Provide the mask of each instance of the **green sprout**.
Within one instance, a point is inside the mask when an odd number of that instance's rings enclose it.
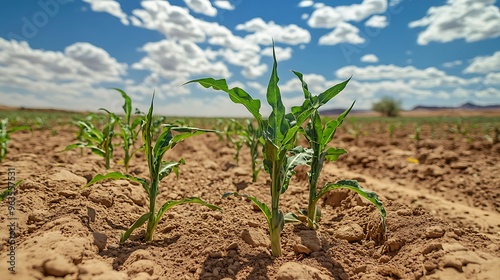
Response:
[[[178,176],[178,166],[185,163],[184,159],[169,162],[161,160],[165,153],[184,140],[190,137],[213,131],[190,127],[182,127],[170,125],[163,125],[163,130],[153,146],[153,137],[154,135],[152,126],[153,120],[153,107],[154,95],[149,110],[142,123],[142,136],[144,143],[144,151],[146,156],[149,169],[149,180],[144,179],[116,172],[112,172],[104,175],[98,174],[87,184],[81,188],[86,188],[100,181],[107,179],[124,179],[140,183],[148,195],[149,201],[149,211],[143,215],[131,225],[131,227],[121,235],[120,243],[124,243],[129,237],[134,230],[140,227],[147,222],[146,231],[144,239],[147,242],[153,240],[153,236],[159,222],[166,211],[175,206],[190,203],[200,204],[205,206],[212,210],[218,210],[223,211],[218,207],[208,203],[197,197],[192,197],[167,201],[156,211],[156,202],[159,191],[160,181],[169,174],[173,172]],[[176,132],[175,136],[172,132]]]
[[[261,101],[253,98],[241,88],[236,87],[230,89],[224,79],[216,80],[212,78],[206,78],[189,81],[188,83],[198,82],[203,87],[226,92],[234,103],[241,104],[252,114],[262,134],[264,169],[270,176],[271,182],[270,188],[271,198],[271,207],[252,196],[235,192],[228,192],[223,195],[223,199],[233,195],[244,197],[256,204],[266,217],[270,235],[272,256],[281,256],[281,233],[284,228],[285,223],[296,221],[297,217],[290,213],[285,216],[279,207],[280,196],[287,190],[296,166],[305,165],[310,159],[310,153],[298,147],[294,151],[294,144],[298,131],[311,112],[312,108],[306,108],[296,116],[290,113],[285,115],[285,108],[282,102],[280,90],[278,86],[277,63],[273,44],[273,67],[266,95],[268,104],[271,106],[272,110],[268,119],[264,119],[260,112]]]
[[[104,158],[105,162],[106,169],[110,169],[110,162],[113,155],[113,149],[114,151],[113,142],[114,130],[116,123],[116,117],[108,111],[108,121],[104,127],[102,131],[96,128],[88,119],[82,120],[77,121],[80,133],[77,138],[81,142],[72,144],[67,146],[64,151],[70,150],[76,148],[90,148],[93,153]]]
[[[0,162],[1,162],[6,158],[7,154],[7,145],[8,143],[11,139],[11,133],[22,130],[26,130],[30,129],[30,127],[25,125],[21,126],[16,126],[9,128],[8,127],[8,118],[7,118],[0,120]]]
[[[327,183],[319,192],[317,186],[320,174],[326,161],[336,161],[339,156],[347,152],[343,149],[328,147],[328,144],[332,141],[337,129],[342,123],[344,119],[351,110],[355,102],[347,109],[335,119],[328,120],[324,124],[319,113],[318,108],[333,98],[345,88],[349,80],[338,84],[328,89],[317,96],[314,96],[309,92],[307,83],[305,82],[301,73],[293,71],[296,76],[300,79],[305,99],[304,104],[300,107],[295,107],[291,110],[297,115],[304,111],[304,108],[314,108],[310,116],[304,132],[306,138],[310,146],[309,152],[313,154],[309,164],[311,169],[308,173],[309,183],[309,192],[308,209],[298,211],[307,217],[308,227],[312,229],[317,228],[317,222],[321,213],[317,204],[320,198],[333,189],[346,188],[354,191],[374,204],[379,209],[384,230],[385,232],[385,222],[386,212],[382,203],[379,199],[376,193],[365,190],[359,186],[358,182],[354,180],[342,180],[335,183]]]

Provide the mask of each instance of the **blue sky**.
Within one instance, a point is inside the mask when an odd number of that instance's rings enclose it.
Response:
[[[281,89],[285,105],[289,107],[302,102],[300,84],[290,70],[303,72],[312,92],[316,94],[348,78],[353,77],[346,89],[324,108],[344,108],[356,99],[356,109],[367,109],[383,96],[390,96],[402,101],[406,110],[418,105],[455,106],[470,101],[483,105],[500,103],[500,9],[495,0],[458,0],[436,1],[406,0],[307,1],[295,0],[185,0],[163,1],[65,0],[4,0],[0,15],[0,104],[14,106],[91,110],[103,107],[119,112],[122,104],[121,96],[108,88],[118,87],[130,94],[136,106],[145,111],[154,89],[156,93],[155,111],[160,114],[184,116],[246,116],[244,108],[231,103],[225,94],[203,89],[196,85],[181,86],[188,80],[203,77],[225,78],[231,86],[239,86],[255,97],[263,100],[272,65],[271,40],[275,41]]]

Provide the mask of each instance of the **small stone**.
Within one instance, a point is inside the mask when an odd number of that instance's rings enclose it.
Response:
[[[263,247],[267,247],[271,246],[270,241],[264,233],[257,229],[246,229],[242,231],[241,236],[241,237],[245,242],[254,247],[262,246]]]
[[[425,262],[424,264],[424,268],[429,272],[434,270],[439,267],[438,266],[436,263],[429,262]]]
[[[88,197],[92,202],[103,205],[107,207],[111,207],[113,204],[113,198],[109,193],[102,191],[93,191]]]
[[[256,222],[252,221],[248,221],[247,224],[248,226],[256,228],[260,226],[260,224]]]
[[[105,234],[97,232],[93,232],[94,243],[93,244],[97,246],[99,251],[100,252],[101,252],[105,249],[107,242],[107,237]]]
[[[338,228],[335,234],[335,237],[341,239],[347,240],[349,242],[354,242],[362,240],[364,238],[364,234],[363,229],[359,225],[355,223],[350,223],[352,224],[342,226]]]
[[[443,250],[443,245],[440,243],[429,243],[424,249],[422,253],[424,254],[428,254],[434,251]]]
[[[58,193],[58,194],[67,198],[77,197],[75,196],[77,196],[77,192],[69,190],[60,190]]]
[[[390,261],[390,257],[386,255],[384,255],[380,257],[379,262],[382,263],[388,263]]]
[[[211,251],[210,253],[209,251],[209,256],[212,258],[222,258],[223,255],[222,252],[218,251]]]
[[[442,237],[445,233],[445,231],[442,227],[438,226],[433,226],[426,228],[425,235],[428,238],[438,238]]]
[[[354,269],[354,273],[356,273],[356,274],[365,272],[367,268],[367,265],[362,265],[360,266],[359,266]]]
[[[58,255],[53,259],[49,260],[44,263],[43,266],[44,271],[46,276],[64,277],[69,274],[76,272],[76,266],[69,260],[67,258],[60,255]]]
[[[234,250],[238,248],[238,243],[234,242],[232,243],[228,246],[227,245],[226,250]]]
[[[300,242],[313,252],[317,252],[321,250],[321,244],[316,231],[312,230],[303,230],[298,233],[298,234],[300,238]]]
[[[294,244],[293,246],[293,250],[298,254],[310,254],[312,251],[307,247],[301,244]]]
[[[213,218],[217,220],[222,220],[223,217],[221,213],[219,212],[213,212],[212,215]]]

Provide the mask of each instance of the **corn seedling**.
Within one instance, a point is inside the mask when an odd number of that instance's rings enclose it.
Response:
[[[335,183],[328,183],[318,191],[317,185],[323,166],[326,161],[336,161],[339,156],[347,152],[343,149],[328,147],[328,144],[332,141],[337,129],[341,124],[354,105],[354,103],[335,119],[329,120],[323,124],[318,108],[333,98],[345,88],[349,80],[333,86],[317,96],[314,96],[309,92],[307,83],[303,79],[303,74],[293,71],[294,73],[301,81],[305,99],[304,104],[300,107],[296,107],[292,108],[292,112],[299,114],[307,108],[314,108],[305,127],[304,134],[310,146],[308,150],[312,155],[309,165],[311,169],[308,173],[309,183],[309,192],[308,209],[298,211],[307,218],[308,227],[315,230],[321,213],[317,204],[320,198],[330,191],[335,189],[342,188],[353,190],[361,196],[367,199],[379,209],[383,227],[385,232],[385,222],[386,212],[384,207],[377,194],[366,190],[360,187],[357,181],[353,180],[342,180]]]
[[[132,122],[131,118],[132,110],[132,102],[130,97],[123,91],[119,89],[113,88],[121,94],[125,102],[122,108],[123,108],[125,115],[125,119],[123,120],[114,114],[110,112],[107,113],[113,117],[118,124],[121,130],[121,134],[120,135],[123,140],[124,159],[123,162],[127,173],[128,171],[130,160],[136,152],[140,150],[140,148],[135,149],[135,145],[138,139],[141,127],[141,118],[135,118]]]
[[[87,184],[81,188],[86,188],[100,181],[108,179],[124,179],[140,183],[148,195],[149,201],[149,211],[133,223],[130,228],[121,235],[120,243],[124,243],[129,237],[134,230],[140,227],[147,222],[146,231],[144,241],[153,241],[153,236],[159,222],[166,211],[175,206],[182,204],[192,203],[204,205],[212,210],[222,210],[218,207],[208,203],[197,197],[191,197],[178,200],[171,200],[166,202],[156,211],[156,200],[159,193],[159,186],[162,179],[173,172],[178,176],[178,166],[185,163],[183,159],[176,161],[167,162],[162,160],[165,153],[187,138],[209,132],[214,131],[190,127],[181,127],[170,125],[162,125],[163,130],[153,146],[153,132],[152,128],[153,118],[153,107],[154,95],[149,110],[142,123],[142,136],[144,143],[144,151],[146,156],[149,169],[149,180],[135,177],[117,172],[112,172],[104,175],[98,174]],[[172,132],[176,132],[175,136]]]
[[[500,142],[500,127],[496,126],[493,129],[492,127],[493,135],[491,136],[489,135],[489,131],[486,133],[484,137],[485,137],[487,141],[494,145]]]
[[[285,223],[296,220],[291,213],[285,216],[279,208],[280,195],[284,193],[287,189],[295,167],[306,163],[311,154],[304,152],[296,152],[290,155],[290,151],[294,148],[294,143],[296,135],[300,127],[305,121],[310,113],[310,109],[300,113],[296,120],[292,114],[285,114],[285,108],[282,102],[280,91],[278,85],[277,64],[273,44],[273,66],[271,75],[266,94],[267,100],[272,109],[270,115],[266,121],[260,113],[261,101],[258,99],[254,99],[246,92],[242,89],[237,87],[230,89],[224,79],[216,80],[212,78],[206,78],[189,81],[188,83],[195,82],[206,88],[212,87],[215,90],[220,90],[226,92],[234,103],[241,104],[252,114],[255,119],[262,134],[264,165],[265,171],[270,175],[271,183],[270,187],[271,199],[271,207],[260,201],[255,197],[248,195],[235,192],[228,192],[223,195],[224,199],[230,196],[239,196],[247,198],[258,206],[265,216],[268,224],[271,242],[271,250],[273,256],[280,256],[281,252],[280,235],[284,227]]]
[[[418,148],[420,143],[421,137],[420,132],[421,134],[421,126],[417,124],[416,126],[415,124],[415,133],[409,136],[410,138],[415,140],[416,142],[417,148]]]
[[[110,162],[113,155],[113,151],[114,147],[112,142],[114,134],[114,130],[116,122],[116,118],[112,114],[108,112],[108,121],[102,131],[98,129],[89,121],[85,120],[81,120],[76,123],[80,129],[80,133],[78,139],[83,141],[78,143],[72,144],[67,146],[64,150],[65,151],[76,148],[90,148],[93,153],[104,158],[105,160],[106,169],[110,169]]]
[[[20,180],[15,183],[10,183],[9,181],[8,188],[1,192],[0,195],[0,202],[7,199],[10,194],[14,192],[18,185],[22,183],[23,180]]]
[[[4,160],[7,155],[7,149],[8,145],[7,145],[11,138],[10,135],[11,133],[22,130],[27,130],[31,128],[28,126],[14,126],[10,128],[8,128],[8,120],[7,118],[0,120],[0,163]]]
[[[395,128],[395,124],[393,123],[389,123],[388,126],[387,130],[388,129],[390,139],[392,139],[394,134]]]

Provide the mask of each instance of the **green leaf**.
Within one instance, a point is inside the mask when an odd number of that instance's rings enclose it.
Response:
[[[173,161],[169,162],[162,162],[162,164],[159,171],[159,180],[161,181],[164,177],[168,175],[173,171],[177,176],[178,178],[178,166],[182,165],[180,164],[185,164],[185,160],[181,158],[178,162]]]
[[[104,175],[100,174],[96,175],[93,179],[84,186],[80,188],[83,189],[89,187],[94,184],[103,180],[110,179],[116,180],[119,179],[125,179],[131,181],[137,182],[141,184],[148,194],[149,194],[149,184],[146,180],[132,176],[118,172],[111,172]]]
[[[336,161],[340,155],[348,153],[347,152],[347,151],[343,149],[330,148],[326,150],[325,154],[325,158],[330,161]]]
[[[273,42],[273,65],[271,77],[267,89],[267,95],[266,93],[267,100],[272,109],[272,111],[268,119],[267,134],[265,137],[270,140],[276,145],[281,146],[282,142],[289,127],[288,123],[284,121],[285,119],[285,108],[282,102],[280,91],[278,84],[279,79],[277,73],[277,64],[275,52]]]
[[[232,101],[235,103],[244,105],[250,113],[254,116],[256,120],[260,123],[262,122],[262,117],[259,111],[260,111],[261,103],[259,99],[254,99],[247,93],[242,89],[237,87],[229,89],[225,79],[216,80],[212,78],[204,78],[202,79],[192,80],[185,83],[185,84],[197,82],[202,86],[206,88],[210,88],[211,87],[215,90],[221,90],[227,93]]]
[[[379,211],[384,231],[385,233],[386,227],[386,211],[383,204],[376,193],[371,191],[366,190],[360,187],[358,182],[355,180],[342,180],[335,183],[328,183],[323,187],[314,200],[316,202],[324,195],[328,192],[334,189],[345,188],[354,191],[374,204]]]
[[[262,211],[265,216],[269,226],[271,225],[271,212],[266,204],[260,201],[256,198],[255,197],[244,194],[240,194],[236,192],[226,192],[222,197],[223,199],[233,195],[233,196],[238,197],[242,197],[246,198],[250,200]]]
[[[151,213],[148,212],[140,217],[128,230],[121,234],[120,243],[124,243],[129,237],[132,232],[137,228],[141,226],[150,218],[151,214]]]
[[[303,80],[303,74],[299,72],[292,70],[293,73],[298,77],[301,82],[302,87],[304,95],[305,100],[306,102],[309,101],[312,105],[312,94],[309,92],[307,83]]]
[[[83,143],[73,143],[75,144],[68,145],[63,151],[63,152],[66,151],[77,148],[83,148],[87,147],[87,145]]]
[[[0,202],[6,199],[15,189],[18,185],[22,183],[23,180],[19,180],[12,186],[5,190],[1,193],[0,194]]]
[[[129,124],[130,122],[130,117],[132,113],[132,102],[130,97],[122,90],[117,88],[112,88],[115,90],[121,93],[122,96],[125,101],[124,105],[122,107],[125,113],[126,119],[126,123]]]
[[[285,169],[285,179],[281,188],[281,193],[284,193],[287,189],[291,178],[295,173],[294,168],[300,165],[310,165],[312,158],[314,152],[310,149],[305,149],[300,146],[298,146],[291,150],[292,156],[288,157],[286,162]]]
[[[330,88],[318,95],[318,97],[315,103],[315,104],[312,105],[317,109],[328,102],[345,88],[347,84],[350,80],[350,77],[349,79]]]
[[[210,204],[197,197],[188,197],[190,198],[186,198],[177,200],[173,200],[165,202],[158,211],[158,212],[155,219],[155,224],[153,228],[155,229],[159,221],[165,212],[171,208],[178,205],[185,204],[189,203],[200,204],[207,207],[212,210],[217,210],[222,211],[222,209],[215,205],[211,204]]]
[[[289,213],[288,213],[284,216],[284,220],[285,224],[288,223],[290,223],[301,222],[301,221],[296,214],[295,214],[291,212]]]
[[[332,140],[335,134],[337,127],[341,125],[345,117],[346,117],[353,107],[355,103],[355,101],[354,101],[349,108],[344,111],[343,113],[338,116],[336,120],[332,120],[326,123],[325,126],[323,133],[322,144],[325,146]]]

